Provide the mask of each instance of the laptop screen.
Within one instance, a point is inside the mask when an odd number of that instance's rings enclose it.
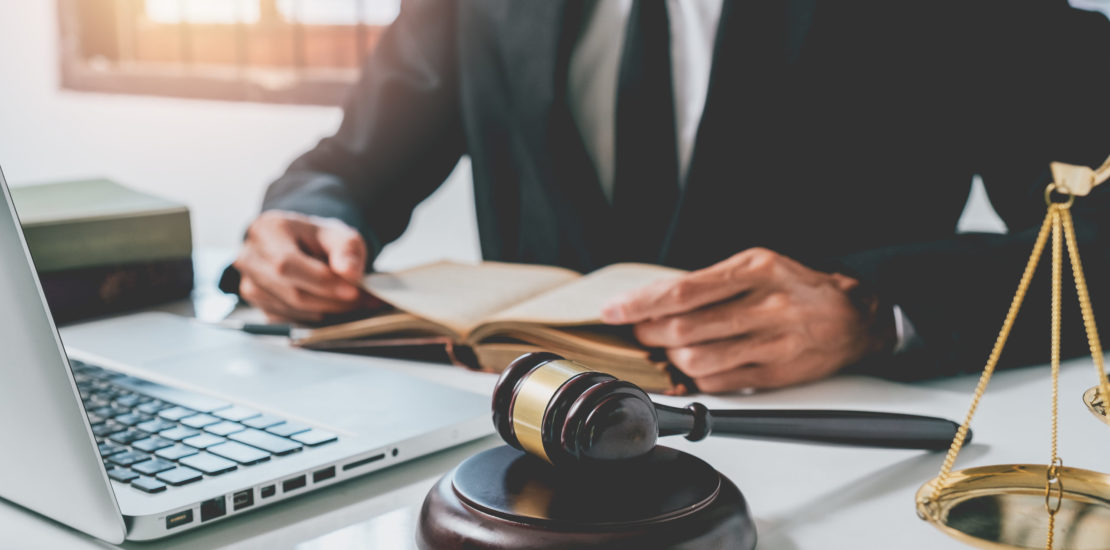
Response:
[[[0,429],[9,444],[0,455],[0,497],[109,542],[123,542],[125,527],[105,472],[58,334],[41,289],[6,182],[0,171],[0,342]]]

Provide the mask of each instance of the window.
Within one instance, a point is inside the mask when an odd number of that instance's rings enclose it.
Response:
[[[385,29],[399,14],[401,0],[58,0],[62,49],[61,62],[62,86],[68,89],[103,92],[148,94],[198,98],[289,103],[340,104],[349,85],[357,78],[360,66]]]

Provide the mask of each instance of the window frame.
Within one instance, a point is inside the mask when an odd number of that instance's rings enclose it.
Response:
[[[350,88],[358,77],[359,68],[338,68],[290,67],[286,69],[260,69],[241,66],[219,65],[206,66],[201,75],[188,61],[162,67],[139,64],[129,68],[125,63],[99,65],[84,56],[79,4],[88,0],[57,0],[59,60],[59,87],[65,90],[100,93],[155,96],[210,100],[329,106],[342,105]],[[281,85],[267,85],[267,79],[252,74],[256,71],[288,72],[288,78],[281,78]],[[374,27],[356,25],[357,43],[366,43],[364,32]],[[363,61],[369,51],[362,53]]]

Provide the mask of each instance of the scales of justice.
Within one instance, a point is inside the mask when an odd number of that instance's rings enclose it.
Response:
[[[1066,249],[1098,382],[1082,395],[1087,408],[1100,420],[1110,425],[1110,389],[1103,362],[1104,358],[1082,266],[1070,209],[1073,203],[1110,178],[1110,158],[1098,169],[1052,162],[1051,169],[1054,182],[1045,189],[1047,212],[1000,332],[981,375],[965,419],[952,442],[938,476],[923,485],[916,494],[917,515],[959,541],[982,549],[1019,549],[1080,550],[1110,549],[1110,474],[1065,466],[1058,452],[1058,382],[1060,365],[1061,291],[1063,276],[1063,249]],[[976,410],[992,376],[1040,260],[1051,238],[1051,432],[1048,465],[1016,464],[984,466],[952,471]]]

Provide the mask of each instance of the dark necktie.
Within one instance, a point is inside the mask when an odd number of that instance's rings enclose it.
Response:
[[[679,199],[677,150],[671,68],[669,21],[665,0],[634,0],[628,22],[618,78],[616,112],[615,174],[613,200],[614,218],[618,247],[615,255],[621,260],[659,262],[662,245],[671,224]]]

